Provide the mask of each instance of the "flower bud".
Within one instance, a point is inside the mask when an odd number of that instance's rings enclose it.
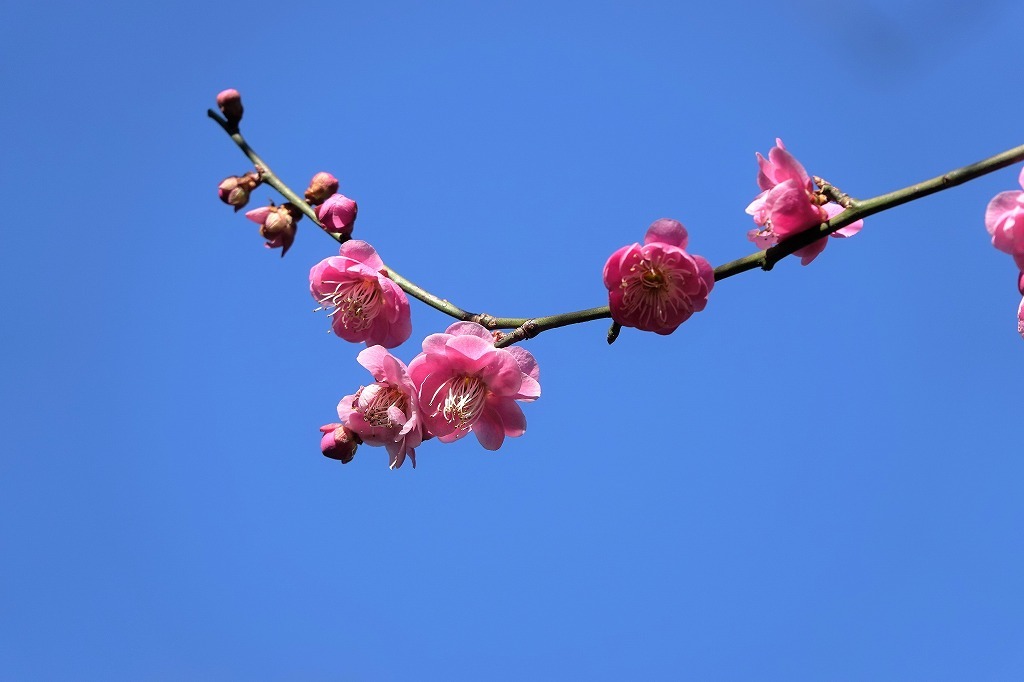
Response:
[[[262,182],[257,172],[250,172],[242,176],[231,176],[223,180],[218,187],[218,196],[225,203],[234,207],[236,212],[247,204],[251,193]]]
[[[344,465],[352,460],[361,441],[360,437],[347,427],[339,423],[330,423],[319,428],[323,435],[321,441],[321,450],[324,456],[333,459],[340,460]]]
[[[1018,289],[1022,296],[1024,296],[1024,271],[1022,271],[1019,276],[1018,281]]]
[[[292,203],[286,203],[279,206],[268,206],[246,212],[246,217],[260,225],[260,233],[267,241],[265,245],[268,248],[282,248],[282,258],[293,242],[297,228],[296,223],[301,217],[301,212]]]
[[[317,216],[326,231],[330,233],[339,234],[350,236],[353,230],[358,210],[357,202],[341,194],[333,194],[321,205],[316,210]]]
[[[332,174],[325,172],[319,172],[312,178],[308,187],[305,191],[305,200],[312,205],[318,205],[324,202],[327,197],[337,192],[339,186],[339,182]]]
[[[236,125],[240,122],[243,114],[243,109],[240,94],[236,89],[225,89],[217,95],[217,102],[218,106],[228,123]]]

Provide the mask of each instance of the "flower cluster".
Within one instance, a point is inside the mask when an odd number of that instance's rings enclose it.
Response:
[[[1011,256],[1020,272],[1017,283],[1020,294],[1024,297],[1024,191],[1004,191],[995,196],[988,204],[985,214],[985,225],[995,248]],[[1018,332],[1024,338],[1024,299],[1022,299],[1018,312]],[[1022,169],[1018,178],[1019,183],[1024,189],[1024,169]]]
[[[603,275],[604,283],[609,292],[609,306],[613,320],[620,325],[665,335],[670,334],[694,313],[704,310],[710,292],[714,285],[714,272],[706,259],[686,253],[688,234],[682,223],[669,219],[658,219],[647,229],[643,245],[636,243],[622,247],[611,255],[605,265]]]
[[[777,138],[775,147],[770,150],[767,159],[757,153],[759,168],[757,182],[762,191],[746,209],[759,227],[748,232],[748,238],[762,249],[770,247],[789,237],[815,227],[842,213],[844,209],[836,203],[830,202],[815,190],[814,182],[800,163],[785,148],[781,140]],[[794,252],[801,260],[802,265],[809,265],[827,246],[827,240],[820,239]],[[833,233],[831,237],[842,238],[852,236],[861,230],[863,221],[857,221]]]
[[[423,298],[423,294],[389,271],[375,249],[365,241],[350,239],[358,213],[357,202],[339,193],[339,182],[333,174],[319,171],[304,192],[305,203],[272,205],[248,211],[245,216],[259,225],[267,247],[281,248],[283,256],[294,240],[297,221],[312,208],[322,228],[342,244],[338,255],[324,259],[310,270],[310,294],[328,314],[336,337],[367,345],[356,358],[374,380],[342,398],[337,407],[338,421],[321,426],[321,450],[326,457],[350,463],[361,443],[386,449],[391,468],[400,468],[407,459],[416,465],[416,449],[429,438],[450,444],[472,432],[484,449],[499,450],[506,438],[524,435],[527,423],[520,404],[540,397],[539,369],[533,355],[519,347],[497,348],[495,336],[479,323],[461,321],[423,339],[421,351],[407,365],[388,351],[410,339],[412,326],[407,290]],[[603,280],[608,293],[608,314],[614,321],[609,341],[625,326],[666,336],[706,306],[715,284],[715,271],[705,258],[687,252],[688,232],[680,222],[662,217],[649,226],[642,241],[616,249],[604,264]],[[746,236],[764,250],[802,233],[813,239],[819,232],[807,232],[845,212],[843,207],[829,199],[833,189],[810,175],[778,139],[766,158],[757,153],[759,194],[746,208],[757,227]],[[994,247],[1012,256],[1018,268],[1017,288],[1024,298],[1024,191],[1016,190],[999,193],[988,205],[984,221]],[[274,176],[259,165],[253,172],[224,179],[218,187],[218,197],[238,212],[262,182]],[[243,113],[240,94],[226,89],[217,98],[225,129],[234,136]],[[518,340],[521,333],[574,323],[579,313],[570,313],[555,321],[530,320],[505,341]],[[824,250],[829,240],[820,238],[794,252],[806,266]],[[858,233],[864,224],[859,220],[830,234],[841,239]],[[750,265],[750,258],[721,267],[720,276],[733,275],[732,264]],[[1024,337],[1024,299],[1018,307],[1018,332]],[[589,320],[606,315],[600,308],[582,312]],[[471,316],[446,310],[458,318]],[[1024,190],[1024,170],[1018,180]]]
[[[357,442],[386,447],[392,469],[402,466],[407,458],[416,466],[415,450],[423,441],[433,437],[444,443],[454,442],[472,431],[484,448],[496,451],[507,437],[518,437],[526,431],[525,416],[517,403],[536,400],[540,395],[539,372],[536,361],[529,352],[517,347],[505,349],[495,347],[493,337],[483,326],[472,322],[456,322],[443,333],[430,335],[423,341],[421,353],[407,366],[380,345],[371,346],[359,353],[356,360],[373,375],[374,382],[343,398],[337,407],[340,422],[323,426],[321,448],[325,455],[350,462]]]

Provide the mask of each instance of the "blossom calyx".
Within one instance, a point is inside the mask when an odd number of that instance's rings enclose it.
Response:
[[[302,217],[301,211],[291,203],[286,203],[279,206],[272,205],[248,211],[246,217],[260,225],[260,234],[267,240],[265,246],[269,248],[282,248],[282,258],[294,241],[297,228],[296,222]]]
[[[234,89],[227,89],[220,92],[217,96],[217,101],[218,107],[228,123],[237,126],[241,119],[243,114],[243,108],[240,93]]]
[[[604,283],[609,292],[609,303],[612,319],[620,325],[665,335],[670,334],[693,314],[704,309],[710,292],[714,285],[714,271],[706,259],[686,252],[688,236],[684,226],[676,220],[660,219],[653,222],[647,231],[643,245],[637,243],[622,247],[611,255],[605,265],[603,275]]]
[[[325,172],[319,172],[314,175],[305,191],[304,196],[307,202],[314,206],[320,204],[329,196],[338,191],[339,183],[337,179],[332,174]]]
[[[329,458],[339,460],[344,464],[350,462],[354,457],[357,448],[361,441],[358,435],[342,423],[330,423],[319,428],[322,434],[321,447],[322,454]]]
[[[240,176],[230,176],[222,181],[218,187],[218,196],[222,202],[234,207],[236,213],[248,203],[251,193],[261,182],[261,178],[258,172],[250,172]]]
[[[351,235],[358,212],[358,207],[355,201],[341,194],[333,194],[315,209],[318,218],[326,231],[333,234],[339,234],[347,236]]]

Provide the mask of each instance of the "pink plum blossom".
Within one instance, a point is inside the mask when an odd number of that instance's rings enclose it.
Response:
[[[390,469],[400,468],[407,456],[415,467],[415,449],[426,436],[417,394],[417,389],[410,378],[406,365],[392,355],[380,345],[374,345],[360,352],[356,360],[373,375],[376,383],[361,387],[355,394],[344,397],[338,405],[339,419],[365,443],[372,446],[384,446],[390,455]]]
[[[344,464],[352,461],[360,441],[359,437],[352,430],[340,423],[330,423],[319,428],[322,434],[321,447],[322,454],[329,458],[339,460]]]
[[[457,322],[448,327],[444,333],[432,334],[422,342],[423,351],[409,364],[409,374],[417,388],[426,428],[442,442],[452,442],[473,431],[483,448],[496,451],[507,437],[519,437],[526,431],[526,419],[517,401],[534,401],[540,396],[539,370],[533,355],[520,347],[496,348],[491,334],[481,325],[471,322]]]
[[[316,310],[328,309],[334,334],[350,342],[365,342],[367,346],[380,345],[389,348],[398,346],[409,338],[412,328],[409,302],[405,294],[388,276],[381,259],[372,246],[362,240],[349,240],[341,246],[340,255],[324,259],[310,270],[310,291],[321,307]]]
[[[768,160],[757,153],[759,168],[757,182],[762,191],[746,209],[760,228],[748,231],[748,238],[762,249],[770,247],[789,237],[814,227],[842,213],[844,209],[836,203],[828,203],[816,193],[814,183],[803,167],[785,148],[781,139],[776,139],[776,146],[770,150]],[[827,244],[826,240],[821,239],[793,253],[800,257],[803,265],[809,264],[822,252]],[[863,227],[863,221],[857,221],[833,233],[832,237],[843,238],[855,235]]]
[[[357,202],[341,194],[332,194],[323,204],[316,208],[317,216],[327,232],[348,235],[352,233],[358,210]]]
[[[995,196],[988,204],[985,215],[985,223],[987,231],[992,237],[992,243],[995,248],[1013,256],[1019,268],[1024,269],[1024,191],[1004,191]],[[1024,187],[1024,168],[1022,170],[1017,181]]]
[[[660,219],[652,223],[646,233],[643,246],[637,243],[620,248],[611,255],[605,265],[603,275],[604,283],[609,292],[609,303],[612,319],[620,325],[665,335],[670,334],[694,313],[704,310],[710,292],[714,285],[714,272],[708,261],[699,256],[688,254],[685,250],[688,240],[688,235],[683,225],[676,220]]]

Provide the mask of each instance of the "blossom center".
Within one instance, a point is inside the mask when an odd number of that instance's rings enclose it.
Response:
[[[336,288],[322,296],[318,301],[321,307],[316,310],[330,309],[329,316],[340,318],[342,326],[351,331],[361,331],[369,327],[378,314],[383,303],[383,295],[379,285],[375,280],[361,278],[342,282],[328,281],[322,282],[327,285],[334,284]]]
[[[391,408],[397,408],[404,416],[408,415],[408,396],[400,389],[392,385],[379,385],[379,389],[374,392],[363,411],[364,420],[375,428],[391,428],[400,425],[391,416]]]
[[[663,253],[663,258],[641,258],[631,266],[627,274],[623,277],[620,285],[623,291],[622,306],[625,313],[630,316],[638,316],[648,324],[654,320],[660,326],[677,317],[680,310],[689,310],[690,304],[683,287],[683,274],[679,268],[678,258]]]
[[[479,415],[484,405],[487,394],[487,386],[480,377],[469,375],[460,375],[449,379],[442,384],[435,393],[435,398],[444,391],[446,394],[439,410],[434,413],[435,417],[439,413],[451,424],[455,425],[457,429],[462,430],[468,429]]]

